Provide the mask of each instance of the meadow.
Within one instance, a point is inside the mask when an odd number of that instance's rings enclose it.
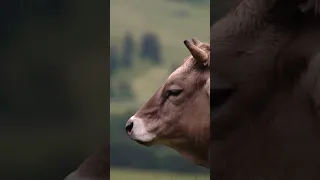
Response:
[[[209,180],[211,177],[207,174],[195,174],[181,173],[161,172],[144,171],[140,170],[132,170],[122,169],[112,168],[110,174],[111,180],[161,180]]]

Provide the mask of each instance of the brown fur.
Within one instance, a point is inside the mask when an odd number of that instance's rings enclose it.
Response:
[[[110,178],[110,172],[109,167],[110,169],[109,154],[109,144],[103,147],[95,152],[91,155],[73,172],[64,179],[67,180],[109,180]]]
[[[317,9],[317,1],[290,0],[242,0],[234,10],[214,25],[211,30],[211,44],[213,57],[211,68],[212,74],[228,82],[233,89],[233,93],[227,97],[221,106],[213,111],[211,118],[211,177],[220,180],[254,180],[258,179],[271,180],[319,179],[320,145],[317,141],[320,137],[320,110],[319,106],[320,80],[320,20],[311,9]],[[302,3],[312,3],[314,7],[310,6],[307,11],[302,12],[301,7]],[[212,87],[219,86],[212,81]],[[214,93],[211,100],[214,101]]]

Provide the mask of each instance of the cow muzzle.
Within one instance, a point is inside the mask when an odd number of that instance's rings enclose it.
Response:
[[[149,132],[143,119],[133,116],[126,122],[125,129],[129,137],[140,144],[148,146],[151,146],[156,136],[155,134]]]

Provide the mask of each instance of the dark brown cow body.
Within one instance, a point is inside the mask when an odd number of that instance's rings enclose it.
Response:
[[[185,62],[171,74],[165,83],[128,121],[126,125],[126,130],[130,138],[142,144],[148,146],[156,144],[160,144],[165,145],[174,149],[181,153],[184,157],[197,164],[203,167],[209,168],[210,124],[210,46],[193,39],[193,43],[186,41],[184,43],[192,55],[185,59]]]
[[[211,81],[212,101],[222,92],[226,92],[223,99],[212,109],[211,124],[211,177],[220,180],[297,180],[304,179],[313,180],[320,179],[320,145],[319,141],[320,137],[320,20],[318,16],[320,4],[318,0],[242,0],[235,9],[224,18],[214,24],[211,30],[211,53],[214,57],[211,63],[211,70],[212,76],[216,76],[228,83],[219,92],[214,88],[220,86],[215,81]]]
[[[73,172],[64,179],[65,180],[109,180],[110,178],[110,171],[109,152],[109,144],[103,147],[95,152],[90,156]]]

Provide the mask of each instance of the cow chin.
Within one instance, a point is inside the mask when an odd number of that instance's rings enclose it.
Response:
[[[140,140],[135,140],[138,144],[149,147],[153,145],[155,143],[152,141],[146,142],[138,141]]]
[[[155,140],[156,136],[155,134],[149,132],[147,129],[145,124],[141,118],[138,118],[133,116],[129,119],[128,123],[133,123],[133,125],[132,130],[127,134],[129,135],[131,139],[142,145],[149,146],[153,145]]]

